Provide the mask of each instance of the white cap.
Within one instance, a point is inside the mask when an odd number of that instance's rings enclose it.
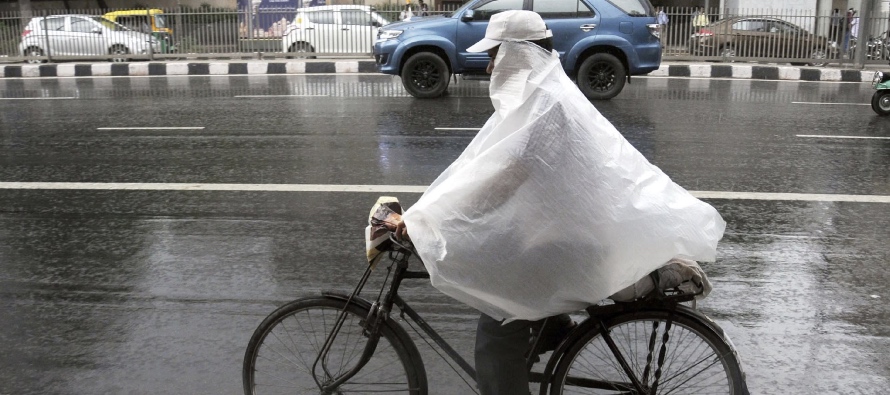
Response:
[[[500,44],[505,41],[532,41],[552,37],[552,33],[546,26],[540,15],[532,11],[520,10],[509,10],[492,15],[484,38],[467,49],[467,52],[484,52]]]

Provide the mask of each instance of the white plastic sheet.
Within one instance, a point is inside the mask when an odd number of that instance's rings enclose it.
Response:
[[[630,145],[578,90],[562,70],[556,53],[549,54],[531,43],[502,43],[490,84],[491,96],[495,112],[457,160],[443,172],[403,217],[412,240],[431,275],[431,283],[442,292],[495,318],[518,319],[538,319],[560,313],[574,311],[595,303],[624,288],[677,256],[699,261],[713,261],[725,224],[714,208],[690,195]]]

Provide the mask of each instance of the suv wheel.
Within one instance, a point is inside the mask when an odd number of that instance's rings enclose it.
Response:
[[[421,52],[411,56],[405,63],[401,73],[401,77],[403,85],[408,92],[413,96],[419,98],[432,98],[441,96],[446,90],[449,84],[451,76],[448,66],[443,59],[434,53],[426,52]]]
[[[112,55],[124,55],[129,54],[129,49],[124,46],[120,45],[116,45],[110,49],[109,53]],[[125,57],[121,57],[117,56],[110,59],[113,62],[126,62],[128,59]]]
[[[36,47],[28,47],[24,52],[24,56],[32,56],[36,57],[40,56],[44,56],[44,52],[40,48]],[[30,64],[39,64],[47,62],[43,59],[27,59],[26,62]]]
[[[597,53],[584,60],[578,70],[577,83],[582,93],[590,100],[607,100],[613,98],[621,92],[626,82],[626,77],[627,73],[621,61],[613,55],[606,53]]]

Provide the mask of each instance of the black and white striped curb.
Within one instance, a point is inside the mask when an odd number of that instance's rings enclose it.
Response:
[[[657,70],[649,74],[649,76],[666,76],[712,78],[731,78],[769,80],[831,81],[856,82],[871,82],[876,70],[844,69],[786,66],[736,65],[718,65],[698,64],[680,65],[672,64],[670,65],[663,65]]]
[[[302,74],[325,73],[377,73],[375,61],[351,61],[308,62],[304,61],[284,62],[235,62],[157,63],[116,63],[17,65],[0,66],[0,77],[10,78],[23,77],[85,77],[108,76],[165,76],[188,75],[245,75],[268,74]]]
[[[183,62],[111,63],[79,64],[8,65],[0,66],[0,77],[7,78],[38,77],[83,77],[106,76],[166,76],[189,75],[235,75],[343,73],[377,73],[374,61],[368,60],[344,60],[340,61],[235,62],[203,62],[187,63]],[[661,65],[658,70],[652,72],[648,76],[666,76],[712,78],[728,78],[772,80],[831,81],[858,82],[872,81],[874,70],[798,67],[788,66],[683,64]]]

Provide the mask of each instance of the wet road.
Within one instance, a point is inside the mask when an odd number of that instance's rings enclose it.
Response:
[[[492,111],[485,83],[461,81],[446,98],[414,100],[389,76],[250,76],[0,80],[0,367],[0,394],[170,393],[235,394],[241,391],[241,358],[250,335],[260,320],[280,303],[324,289],[349,290],[361,273],[364,256],[363,230],[369,209],[379,195],[396,195],[408,206],[420,195],[414,191],[432,181],[461,151]],[[753,394],[879,394],[890,385],[890,306],[890,246],[890,120],[874,116],[867,104],[872,92],[868,84],[662,78],[638,78],[615,100],[596,104],[633,145],[681,185],[706,197],[729,223],[715,263],[704,264],[716,290],[699,306],[729,332],[741,355]],[[421,283],[409,286],[408,299],[464,356],[471,357],[476,314]],[[471,391],[428,347],[419,342],[434,394],[465,394]],[[377,191],[347,186],[382,186]],[[206,190],[226,183],[229,190]]]

